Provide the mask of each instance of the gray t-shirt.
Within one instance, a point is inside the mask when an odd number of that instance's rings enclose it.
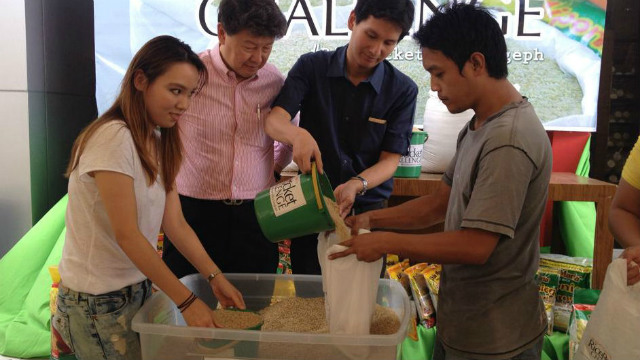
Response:
[[[551,146],[546,133],[531,104],[524,98],[519,102],[510,104],[489,118],[479,130],[472,130],[473,120],[460,132],[455,155],[443,177],[443,181],[452,187],[445,222],[445,232],[469,228],[486,230],[500,235],[497,245],[487,262],[482,265],[443,265],[438,308],[438,336],[446,350],[461,356],[483,359],[499,359],[514,356],[532,346],[544,333],[547,321],[534,277],[538,267],[540,222],[545,209],[552,163]]]

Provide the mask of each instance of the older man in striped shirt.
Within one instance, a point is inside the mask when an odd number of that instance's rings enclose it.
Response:
[[[286,33],[286,20],[274,0],[223,0],[218,7],[218,45],[199,54],[208,69],[209,76],[207,84],[193,99],[189,110],[181,117],[179,124],[184,145],[184,160],[176,180],[185,218],[197,234],[209,254],[224,272],[255,273],[275,273],[278,263],[278,245],[268,241],[261,232],[253,210],[253,200],[258,192],[275,184],[274,171],[278,173],[291,161],[292,153],[288,146],[275,142],[264,131],[264,121],[271,109],[271,104],[284,83],[284,76],[271,64],[267,63],[274,41]],[[168,240],[165,244],[164,259],[173,272],[180,277],[196,271]]]

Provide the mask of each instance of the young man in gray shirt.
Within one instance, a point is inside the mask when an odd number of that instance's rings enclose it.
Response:
[[[424,68],[431,74],[431,86],[452,114],[472,108],[476,114],[459,134],[456,154],[443,177],[437,193],[404,203],[397,207],[374,211],[346,219],[354,232],[361,228],[419,229],[445,221],[445,231],[441,233],[417,235],[376,232],[355,237],[343,243],[350,248],[330,258],[356,254],[359,260],[374,261],[386,253],[396,253],[413,260],[443,264],[438,307],[438,329],[433,359],[540,359],[546,324],[546,319],[534,277],[539,261],[539,229],[546,202],[552,162],[550,143],[543,127],[532,106],[507,80],[506,44],[499,25],[485,9],[475,5],[455,4],[440,8],[420,29],[414,36],[422,48]]]

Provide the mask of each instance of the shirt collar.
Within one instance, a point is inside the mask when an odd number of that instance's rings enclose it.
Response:
[[[348,45],[336,48],[334,56],[331,57],[327,74],[328,77],[343,77],[347,79],[346,70],[346,53]],[[372,74],[365,80],[362,82],[369,83],[377,93],[380,93],[385,73],[385,68],[382,62],[376,66]]]
[[[499,111],[494,114],[490,115],[487,119],[486,122],[488,122],[500,116],[506,112],[510,110],[521,106],[528,102],[528,98],[524,96],[522,96],[522,97],[519,101],[515,101],[507,104],[500,109]]]
[[[528,102],[528,98],[523,95],[521,100],[509,103],[504,106],[497,112],[489,116],[485,121],[481,129],[487,124],[493,120],[499,117],[506,112],[512,109],[520,107],[526,105]],[[475,113],[469,123],[469,129],[473,131],[478,130],[474,128],[476,117]]]
[[[223,78],[234,81],[238,81],[235,73],[227,67],[222,58],[220,51],[220,46],[218,42],[213,48],[209,50],[213,63],[215,69]],[[254,76],[246,80],[253,80],[258,79],[260,72],[264,69],[260,69]]]

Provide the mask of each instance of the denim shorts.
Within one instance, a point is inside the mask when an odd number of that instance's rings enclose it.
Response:
[[[139,337],[137,333],[131,329],[131,321],[137,311],[151,294],[151,284],[149,279],[116,291],[98,295],[93,295],[72,290],[60,283],[57,301],[57,309],[52,321],[52,325],[61,338],[75,355],[78,360],[92,360],[141,359],[141,351]]]

